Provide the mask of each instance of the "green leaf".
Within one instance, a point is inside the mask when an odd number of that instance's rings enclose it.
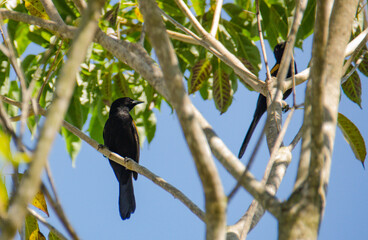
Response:
[[[305,11],[299,28],[296,37],[295,47],[296,46],[300,48],[302,47],[303,40],[305,39],[312,34],[314,30],[315,14],[316,4],[316,0],[309,0]]]
[[[70,132],[63,127],[62,126],[61,133],[66,143],[66,148],[70,157],[71,157],[73,166],[74,166],[76,158],[80,150],[82,143],[81,139]]]
[[[230,106],[232,97],[231,96],[231,89],[229,77],[229,73],[228,75],[221,66],[221,64],[219,64],[219,68],[215,71],[214,75],[213,90],[213,95],[216,107],[220,112],[221,114],[225,112],[228,108]]]
[[[14,41],[14,45],[18,56],[22,55],[28,46],[31,41],[29,40],[27,36],[29,31],[29,26],[26,24],[20,23],[16,25],[16,28],[14,32],[14,38],[11,39]]]
[[[102,111],[104,110],[104,106],[100,98],[98,101],[97,99],[97,104],[94,106],[90,122],[88,131],[91,138],[102,144],[104,142],[103,137],[103,128],[108,116],[106,111]],[[102,113],[106,113],[105,115]]]
[[[76,127],[81,130],[87,118],[88,113],[89,109],[85,106],[83,106],[79,98],[81,90],[78,86],[75,90],[72,98],[65,118],[70,123]],[[69,154],[74,164],[76,158],[80,150],[82,142],[80,138],[76,136],[67,130],[62,128],[61,134],[62,134],[66,143],[66,147]]]
[[[212,97],[212,84],[210,84],[210,81],[205,81],[199,91],[201,96],[204,100],[211,99]]]
[[[111,74],[107,73],[103,78],[102,87],[102,100],[105,104],[106,105],[110,106],[111,102],[112,103],[111,99],[112,95],[112,83]]]
[[[188,88],[189,94],[191,94],[199,90],[204,82],[209,78],[212,68],[211,61],[207,59],[201,59],[194,65],[192,69],[192,73],[189,81],[188,82]]]
[[[260,9],[263,21],[262,22],[262,26],[266,34],[267,39],[272,47],[278,43],[278,38],[286,39],[288,32],[288,24],[286,8],[281,4],[276,1],[269,1],[261,0],[260,3]]]
[[[145,132],[147,139],[148,143],[150,143],[153,139],[155,134],[156,128],[156,119],[155,114],[151,111],[145,111],[143,115],[144,124]]]
[[[169,15],[173,17],[179,16],[183,16],[183,14],[178,6],[171,0],[160,0],[158,1],[157,2],[158,6],[163,10]]]
[[[7,94],[9,90],[10,82],[9,76],[10,72],[10,65],[7,59],[4,54],[0,51],[0,94],[3,95]]]
[[[104,14],[103,19],[108,21],[113,28],[115,28],[117,21],[117,19],[120,7],[120,3],[116,3],[118,4],[115,4],[113,8],[112,8]]]
[[[38,0],[31,0],[27,1],[27,0],[25,2],[25,6],[31,15],[40,18],[48,20],[49,18],[44,8],[43,7],[42,3]]]
[[[25,219],[25,239],[30,239],[32,235],[34,237],[39,231],[39,226],[36,218],[33,216],[29,214],[28,214]]]
[[[199,16],[203,15],[205,11],[206,1],[204,0],[191,0],[193,7],[197,15],[198,16]]]
[[[360,161],[361,161],[363,165],[364,167],[364,163],[366,156],[367,152],[366,151],[366,147],[364,139],[361,134],[358,128],[346,117],[343,114],[339,113],[338,116],[338,125],[342,132],[346,141],[347,141],[351,148],[354,153],[355,157]]]
[[[50,231],[48,235],[48,240],[60,240],[61,238],[57,235],[59,234],[57,234],[52,231]]]
[[[348,98],[355,103],[361,108],[361,93],[362,95],[361,83],[360,78],[357,72],[355,70],[352,75],[342,84],[342,87],[343,91]],[[353,67],[354,66],[350,65],[347,71],[348,74],[353,68]]]
[[[63,0],[59,0],[57,1],[53,1],[53,2],[59,13],[62,17],[63,19],[67,19],[67,17],[74,19],[76,19],[78,13],[79,16],[79,14],[75,8],[74,7],[74,11],[68,4],[67,1]],[[68,0],[69,4],[71,3]]]

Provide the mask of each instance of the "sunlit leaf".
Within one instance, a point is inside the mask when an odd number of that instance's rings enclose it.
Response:
[[[365,161],[366,155],[366,147],[364,139],[361,134],[358,128],[346,117],[343,114],[339,113],[338,116],[338,125],[342,132],[346,140],[350,146],[355,156],[358,160],[362,162],[363,166]]]
[[[204,82],[209,78],[212,68],[212,66],[210,60],[206,59],[202,59],[197,62],[193,67],[191,76],[188,82],[188,88],[189,94],[191,94],[199,90]]]
[[[361,93],[362,95],[361,83],[360,78],[357,72],[355,70],[352,75],[342,84],[342,87],[343,91],[348,98],[355,103],[361,108]],[[353,68],[352,64],[348,69],[347,73],[349,73]]]
[[[44,194],[40,191],[39,192],[38,191],[32,201],[32,205],[39,209],[49,216],[49,214],[45,198]]]
[[[0,143],[1,141],[0,147],[0,151],[1,157],[8,161],[12,161],[12,155],[10,145],[10,140],[11,140],[10,136],[1,131],[0,132]]]
[[[13,157],[12,162],[17,165],[21,163],[29,163],[31,160],[31,158],[27,153],[23,152],[16,152]]]
[[[144,22],[143,16],[140,11],[138,7],[137,6],[134,10],[136,16],[138,21],[143,22]]]
[[[44,8],[43,7],[42,3],[38,0],[26,0],[25,2],[25,6],[31,15],[44,19],[49,19],[49,18]]]
[[[39,226],[36,218],[33,216],[29,214],[28,214],[25,219],[25,239],[27,239],[27,240],[31,238],[31,236],[33,237],[38,236]],[[33,239],[35,239],[34,237]]]
[[[222,113],[226,112],[227,108],[230,106],[231,100],[231,88],[230,83],[229,76],[221,67],[216,70],[214,74],[213,89],[213,95],[217,109]]]
[[[66,148],[70,157],[72,160],[73,166],[74,166],[76,158],[81,148],[82,142],[80,138],[76,136],[72,133],[67,130],[66,130],[63,126],[61,130],[62,134],[62,135],[66,143]]]
[[[2,214],[5,213],[6,210],[8,205],[8,195],[5,183],[3,182],[3,178],[1,174],[0,176],[0,215],[4,215]]]
[[[29,240],[46,240],[45,236],[38,230],[36,230],[32,232],[29,238]]]
[[[303,15],[303,18],[297,33],[295,45],[301,49],[303,41],[312,34],[314,30],[315,14],[316,4],[316,0],[309,0],[307,4],[307,6]]]
[[[204,0],[191,0],[193,7],[197,15],[198,16],[199,16],[203,15],[205,11],[206,1]]]
[[[58,238],[60,237],[55,233],[52,231],[50,231],[48,235],[48,240],[59,240],[62,238]]]
[[[156,128],[156,119],[155,114],[151,111],[145,111],[143,116],[144,122],[145,132],[147,139],[148,143],[150,143],[152,141],[155,134]]]

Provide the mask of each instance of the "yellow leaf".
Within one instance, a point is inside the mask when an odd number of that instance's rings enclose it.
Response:
[[[141,14],[139,9],[137,6],[134,10],[136,16],[138,20],[139,21],[143,23],[144,21],[142,14]]]
[[[36,218],[33,216],[29,214],[28,214],[25,219],[25,239],[29,240],[32,236],[37,236],[36,234],[38,233],[39,229],[38,223]],[[32,238],[32,239],[36,239],[34,238]]]
[[[32,232],[29,238],[29,240],[46,240],[45,236],[38,230],[36,230]]]
[[[32,202],[32,205],[39,209],[45,213],[46,213],[48,217],[49,215],[46,202],[45,198],[42,192],[39,191],[35,196]]]
[[[6,211],[8,203],[8,196],[6,187],[2,179],[2,177],[0,177],[0,215],[1,215]]]
[[[31,0],[27,1],[27,0],[25,2],[25,6],[26,8],[32,16],[35,16],[44,19],[49,19],[49,18],[44,8],[43,7],[42,3],[38,0]]]
[[[18,152],[16,153],[15,153],[12,160],[13,164],[17,165],[21,163],[29,163],[31,159],[29,155],[26,153],[22,152]]]
[[[0,154],[5,160],[10,161],[12,160],[12,156],[10,146],[10,136],[5,134],[6,133],[0,132]]]

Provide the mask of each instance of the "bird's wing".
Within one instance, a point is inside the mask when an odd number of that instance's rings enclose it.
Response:
[[[136,146],[136,159],[133,159],[138,163],[139,163],[140,149],[140,145],[138,131],[135,123],[133,119],[132,121],[131,128],[134,138],[136,144],[135,148]]]

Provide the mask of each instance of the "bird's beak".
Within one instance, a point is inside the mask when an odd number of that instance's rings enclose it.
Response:
[[[134,106],[139,104],[144,103],[144,102],[136,100],[135,99],[132,103],[134,104]]]

